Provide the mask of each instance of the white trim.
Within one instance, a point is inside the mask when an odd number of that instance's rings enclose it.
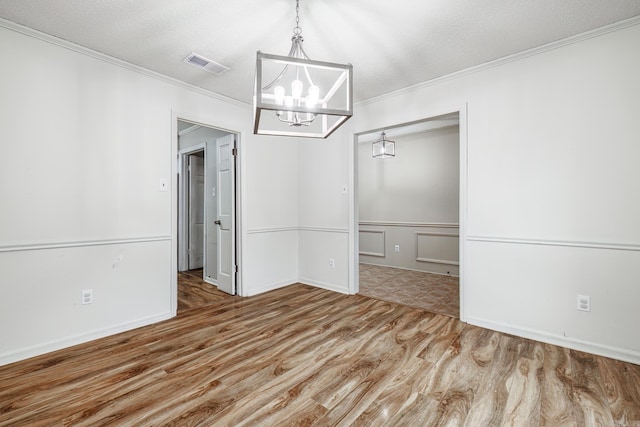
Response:
[[[298,227],[298,230],[301,231],[320,232],[333,233],[347,234],[349,232],[348,228],[341,228],[319,227],[309,227],[301,226],[303,227]]]
[[[182,149],[181,148],[178,152],[179,156],[183,156],[196,153],[201,151],[205,151],[206,149],[206,145],[205,143],[201,143]],[[179,136],[183,136],[181,133]],[[179,170],[178,172],[184,172]]]
[[[425,258],[421,257],[416,257],[416,261],[440,264],[452,265],[459,266],[459,262],[446,260],[438,259]]]
[[[259,228],[247,230],[247,234],[251,234],[272,233],[286,232],[295,231],[299,231],[298,227],[275,227],[271,228]]]
[[[411,222],[377,221],[362,221],[358,223],[361,226],[377,226],[400,227],[419,227],[442,228],[459,228],[459,223],[439,223],[417,222]]]
[[[192,132],[201,128],[201,126],[196,124],[194,124],[189,127],[179,132],[178,131],[178,136],[182,137]]]
[[[178,194],[178,218],[186,219],[188,199],[187,197],[189,186],[187,178],[188,166],[187,157],[192,154],[199,152],[203,152],[205,156],[205,170],[206,168],[206,143],[202,143],[182,149],[178,150],[178,163],[177,170],[178,180],[177,185],[179,189]],[[188,270],[188,237],[188,221],[178,221],[178,271],[184,271]],[[192,129],[201,125],[195,125],[188,129]],[[182,133],[177,136],[184,136]]]
[[[85,47],[18,24],[4,19],[0,17],[0,26],[16,32],[57,46],[125,69],[154,78],[161,81],[195,92],[199,93],[242,108],[251,109],[252,105],[185,82],[168,76],[110,56]]]
[[[611,358],[631,363],[640,365],[640,353],[622,348],[608,346],[549,333],[524,327],[520,327],[475,317],[469,315],[466,320],[469,324],[505,333],[546,343]]]
[[[608,25],[530,49],[516,53],[471,67],[403,88],[361,101],[354,103],[354,108],[374,103],[397,96],[402,94],[409,93],[428,87],[442,84],[446,82],[484,71],[496,67],[516,61],[531,57],[551,51],[573,44],[640,24],[640,16],[636,16],[631,18]]]
[[[47,243],[36,243],[21,245],[10,245],[0,246],[0,253],[5,252],[12,252],[51,249],[55,249],[77,247],[82,247],[108,245],[126,244],[152,242],[165,241],[170,241],[172,236],[151,236],[149,237],[142,237],[115,239],[90,240],[84,241],[53,242]]]
[[[387,256],[383,253],[368,252],[360,251],[359,251],[359,255],[368,256],[381,257],[383,258]]]
[[[459,277],[459,275],[442,273],[440,272],[436,272],[421,270],[398,266],[391,266],[380,264],[376,264],[369,262],[359,262],[359,264],[371,265],[372,266],[388,268],[393,269],[397,269],[416,272],[423,273],[428,273],[430,274],[443,276],[450,277]]]
[[[468,216],[467,209],[468,189],[468,123],[467,119],[468,111],[468,104],[464,103],[458,111],[459,115],[459,168],[460,172],[459,191],[459,220],[460,226],[458,231],[459,237],[459,267],[458,271],[459,283],[459,312],[461,321],[466,322],[466,288],[465,284],[467,275],[466,266],[466,241],[465,237],[467,232]]]
[[[29,358],[76,345],[135,329],[140,327],[149,325],[172,318],[176,314],[169,312],[160,314],[117,325],[107,328],[96,330],[81,334],[67,337],[57,340],[32,346],[8,353],[0,355],[0,366]]]
[[[431,232],[430,232],[415,232],[415,235],[418,236],[424,235],[427,236],[439,236],[450,237],[454,237],[458,238],[459,236],[458,234],[452,233]]]
[[[332,291],[344,294],[349,294],[349,289],[339,286],[325,282],[319,281],[313,279],[301,277],[299,280],[299,283],[315,287]]]
[[[350,231],[346,228],[341,228],[319,227],[306,227],[273,227],[257,228],[248,230],[247,233],[248,234],[275,233],[293,231],[307,231],[314,232],[335,233],[346,234]]]
[[[640,244],[613,243],[601,242],[564,241],[560,240],[531,239],[529,238],[508,238],[500,237],[478,236],[467,236],[466,240],[471,241],[491,243],[501,243],[512,244],[531,245],[554,246],[573,247],[595,249],[605,249],[631,251],[640,251]]]
[[[296,278],[292,278],[294,279],[280,281],[267,284],[259,288],[254,288],[249,292],[245,295],[241,295],[244,297],[248,297],[260,294],[292,285],[299,282]]]

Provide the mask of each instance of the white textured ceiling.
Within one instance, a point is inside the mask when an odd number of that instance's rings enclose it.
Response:
[[[312,59],[354,64],[354,100],[360,101],[629,18],[640,15],[640,0],[300,0],[300,25],[303,30],[305,50]],[[288,51],[295,18],[295,0],[0,0],[0,17],[194,85],[247,103],[251,103],[256,51],[285,55]],[[230,71],[218,78],[181,61],[193,51],[229,67]]]

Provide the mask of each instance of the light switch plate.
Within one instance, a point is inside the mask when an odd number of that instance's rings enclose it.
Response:
[[[160,187],[161,188],[159,188],[161,192],[167,192],[168,190],[168,183],[167,179],[162,178],[159,183]]]

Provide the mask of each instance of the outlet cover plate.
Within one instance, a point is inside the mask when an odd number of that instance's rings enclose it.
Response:
[[[585,311],[587,312],[591,311],[591,303],[590,296],[582,295],[578,295],[577,298],[577,310],[581,311]]]

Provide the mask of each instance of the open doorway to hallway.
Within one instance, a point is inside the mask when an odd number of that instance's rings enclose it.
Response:
[[[235,295],[237,283],[236,220],[236,180],[237,134],[194,122],[178,119],[178,228],[178,311],[185,309],[185,304],[191,308],[212,291]],[[193,297],[191,301],[185,302],[189,294]]]
[[[386,138],[395,142],[395,156],[383,158],[373,157],[373,143],[381,137],[381,130],[358,135],[357,143],[358,225],[359,293],[368,296],[459,318],[460,232],[460,136],[459,113],[452,113],[415,123],[384,129]]]

